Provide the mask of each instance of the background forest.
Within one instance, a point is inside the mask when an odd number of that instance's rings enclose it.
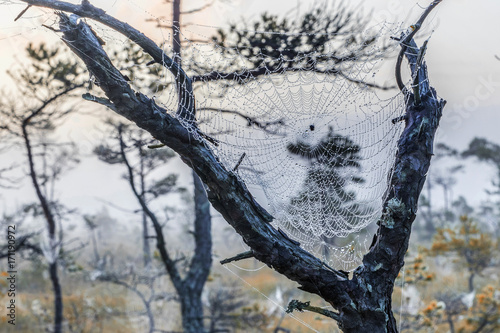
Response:
[[[188,170],[173,151],[160,145],[151,135],[107,111],[94,100],[92,85],[98,85],[64,44],[56,39],[28,42],[1,29],[2,43],[8,40],[18,48],[18,59],[1,58],[9,69],[3,72],[0,100],[0,274],[1,332],[338,332],[337,325],[314,312],[285,312],[291,300],[300,299],[325,308],[329,305],[316,296],[297,290],[297,285],[252,258],[224,265],[219,262],[247,249],[237,234],[209,204],[200,179]],[[500,134],[467,124],[498,122],[500,69],[498,55],[480,53],[492,63],[490,77],[478,75],[465,98],[453,95],[445,112],[445,122],[437,137],[432,164],[421,197],[405,265],[396,282],[392,307],[401,332],[440,332],[483,333],[500,331]],[[189,1],[173,0],[151,5],[156,16],[141,12],[143,30],[161,30],[171,35],[163,40],[179,64],[192,53],[182,31],[198,20],[221,27],[207,40],[227,48],[245,46],[257,52],[245,55],[249,66],[259,67],[258,56],[280,50],[283,40],[264,40],[259,31],[294,31],[302,26],[310,35],[341,26],[354,35],[377,19],[397,14],[407,8],[382,7],[357,17],[361,8],[338,2],[330,8],[340,15],[322,13],[317,4],[292,10],[293,15],[265,11],[263,6],[227,1]],[[318,167],[307,175],[302,190],[293,201],[315,201],[308,193],[320,177],[340,179],[331,189],[345,205],[352,205],[356,196],[345,189],[351,183],[364,183],[363,177],[344,178],[345,170],[355,173],[361,168],[358,154],[361,148],[347,137],[335,136],[332,128],[317,147],[298,142],[288,147],[290,153]],[[158,67],[134,66],[151,60],[136,46],[128,42],[108,52],[126,76],[136,84],[159,93],[170,86],[158,80]],[[10,325],[4,311],[9,300],[8,247],[8,226],[16,225],[16,326]],[[231,11],[239,5],[254,12],[241,24],[211,23],[218,13]],[[294,57],[305,49],[322,50],[328,41],[318,38],[288,40]],[[233,111],[235,117],[253,126],[271,132],[278,124]],[[330,164],[314,157],[318,150],[337,151],[347,163]],[[390,79],[366,83],[368,88],[384,93],[396,92]],[[435,75],[440,87],[454,84],[440,68]],[[190,70],[201,78],[209,69],[195,65]],[[476,71],[475,62],[462,65],[467,73]],[[13,20],[25,7],[16,5],[9,20]],[[394,59],[393,49],[386,47],[383,56]],[[493,111],[495,119],[486,118]],[[433,53],[439,45],[426,52]]]

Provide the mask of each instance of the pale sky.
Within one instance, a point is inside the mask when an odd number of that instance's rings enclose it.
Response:
[[[500,122],[500,61],[494,58],[500,54],[500,42],[498,38],[500,31],[500,0],[444,0],[428,18],[427,31],[433,31],[428,47],[426,58],[430,74],[431,83],[448,103],[445,109],[437,139],[462,150],[474,136],[482,136],[500,144],[500,133],[498,129]],[[50,25],[55,19],[49,10],[30,9],[18,22],[12,21],[25,6],[0,0],[0,72],[2,85],[9,82],[3,73],[15,63],[15,56],[23,53],[24,48],[28,42],[54,41],[58,38],[55,33],[41,27],[41,23]],[[277,0],[222,0],[208,13],[193,17],[190,21],[214,27],[223,27],[228,21],[235,22],[243,16],[248,18],[255,17],[261,12],[285,13],[298,2]],[[144,23],[145,19],[168,14],[167,7],[155,5],[146,5],[144,1],[134,0],[101,0],[91,2],[143,31],[157,41],[168,38],[168,30],[159,31],[150,23]],[[402,0],[398,1],[367,0],[363,1],[354,0],[348,3],[360,4],[367,11],[372,10],[373,21],[386,20],[393,23],[409,17],[404,26],[413,24],[429,1]],[[455,189],[455,193],[468,193],[473,203],[485,198],[483,190],[494,175],[493,170],[483,167],[479,167],[469,171]],[[99,172],[103,166],[84,162],[87,171],[95,172],[95,185],[109,178],[109,174]],[[76,204],[91,194],[80,190],[72,192],[68,187],[64,195],[71,204]],[[102,196],[126,197],[126,187],[113,189],[103,189]],[[87,182],[75,171],[65,181],[68,185]],[[198,7],[204,1],[184,1],[184,10]],[[76,126],[82,126],[81,118],[75,117],[67,126],[75,126],[72,131],[77,134]],[[300,1],[301,7],[306,10],[313,0]],[[24,196],[16,196],[15,202],[21,204]],[[90,154],[91,144],[82,150]],[[94,125],[89,124],[87,130],[92,130]],[[92,208],[100,206],[96,202]],[[392,74],[388,71],[389,81]]]

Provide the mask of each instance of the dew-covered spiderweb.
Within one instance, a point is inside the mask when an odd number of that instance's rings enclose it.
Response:
[[[402,127],[390,121],[403,113],[403,99],[399,96],[392,98],[381,98],[377,89],[359,82],[373,82],[372,78],[383,55],[375,42],[368,47],[361,42],[337,51],[349,36],[336,36],[334,43],[328,44],[321,53],[311,49],[303,53],[283,47],[278,50],[252,51],[244,47],[228,49],[214,44],[191,44],[192,48],[183,57],[183,65],[188,69],[193,62],[195,68],[214,68],[213,63],[222,64],[218,70],[196,75],[195,90],[198,126],[201,131],[217,140],[219,145],[210,145],[227,169],[235,171],[243,181],[258,188],[265,195],[257,197],[259,202],[264,202],[275,219],[273,224],[332,267],[349,270],[357,266],[371,242],[373,224],[379,218],[395,153],[396,141]],[[258,33],[263,40],[286,40],[298,37],[288,33]],[[368,39],[371,34],[383,34],[381,26],[377,31],[363,32],[359,37]],[[346,59],[336,65],[334,58]],[[298,36],[307,40],[307,34]],[[257,59],[248,60],[249,55]]]
[[[197,99],[197,106],[212,111],[200,113],[200,129],[221,142],[214,149],[223,164],[229,169],[237,168],[235,172],[248,184],[257,185],[264,192],[270,212],[275,218],[274,224],[300,243],[304,248],[325,260],[329,265],[347,270],[358,264],[361,255],[366,251],[368,235],[364,230],[379,218],[395,151],[395,144],[400,128],[390,122],[402,112],[402,98],[380,100],[374,91],[340,77],[302,71],[288,73],[278,71],[263,77],[246,79],[246,83],[233,85],[225,91],[225,97],[218,99]],[[361,68],[355,65],[347,70],[352,78],[366,78],[366,71],[374,69],[364,63]],[[208,94],[215,84],[208,83],[202,90]]]
[[[312,49],[299,52],[284,45],[277,50],[248,50],[249,44],[229,49],[220,45],[191,43],[191,49],[183,55],[183,66],[197,68],[195,88],[198,126],[201,131],[217,140],[219,145],[210,145],[226,168],[235,172],[242,180],[256,188],[255,194],[275,218],[273,224],[332,267],[350,270],[357,266],[370,244],[375,221],[379,218],[395,154],[396,144],[401,128],[399,124],[393,124],[391,120],[401,115],[404,109],[402,96],[380,98],[380,90],[359,82],[371,83],[384,54],[377,43],[368,42],[372,36],[387,36],[386,27],[377,26],[374,30],[364,31],[357,36],[361,42],[348,44],[349,35],[321,36],[335,40],[320,51]],[[251,32],[263,41],[309,39],[307,33],[279,32]],[[211,69],[203,74],[199,69]],[[237,31],[242,36],[247,31]]]
[[[400,34],[384,23],[372,27],[367,23],[349,22],[346,29],[280,29],[280,20],[267,24],[255,25],[233,24],[233,29],[196,24],[182,29],[182,67],[193,80],[193,95],[196,105],[196,124],[182,119],[186,127],[212,150],[226,169],[231,170],[247,184],[256,198],[274,217],[273,225],[334,268],[350,270],[357,266],[371,243],[375,223],[380,216],[402,125],[390,121],[404,113],[404,98],[394,90],[383,90],[372,85],[386,86],[392,83],[378,75],[384,59],[394,54],[399,44],[388,41],[391,34]],[[125,37],[104,26],[88,20],[103,41],[109,54],[120,59],[118,67],[127,75],[134,89],[155,98],[155,103],[165,108],[172,115],[176,115],[178,99],[174,77],[163,64],[148,64],[149,59]],[[172,36],[170,28],[159,27],[161,44],[166,55],[172,56]],[[154,15],[133,1],[127,1],[148,19],[170,26],[172,22]],[[45,25],[57,27],[57,20],[49,10],[40,15]],[[363,28],[351,31],[357,24]],[[393,74],[385,71],[385,77]]]

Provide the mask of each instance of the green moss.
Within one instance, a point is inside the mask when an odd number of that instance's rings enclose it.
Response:
[[[382,220],[382,224],[386,227],[391,229],[394,227],[395,223],[394,217],[400,217],[404,216],[406,208],[404,203],[400,201],[400,200],[396,198],[393,198],[387,202],[386,211]]]

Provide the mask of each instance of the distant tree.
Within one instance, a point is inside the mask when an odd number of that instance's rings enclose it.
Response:
[[[317,143],[313,145],[300,141],[288,144],[287,149],[291,154],[307,160],[310,165],[307,172],[302,190],[290,202],[290,213],[300,220],[308,218],[311,214],[310,209],[318,218],[318,223],[326,225],[324,229],[329,229],[332,225],[341,224],[345,221],[354,224],[361,212],[359,204],[356,200],[356,192],[348,189],[350,185],[363,183],[364,179],[356,174],[361,170],[360,146],[356,144],[350,139],[335,133],[332,127],[329,127],[328,134]],[[323,239],[326,243],[333,244],[336,237],[329,238],[323,235]],[[330,256],[325,252],[325,257]],[[304,209],[309,210],[304,213]]]
[[[90,277],[92,281],[97,281],[109,283],[120,286],[133,293],[141,302],[144,307],[146,316],[148,321],[148,333],[157,332],[154,310],[154,303],[160,300],[173,300],[176,296],[163,290],[158,290],[158,285],[161,278],[165,275],[165,271],[161,268],[155,267],[150,264],[145,268],[138,268],[133,263],[129,262],[118,267],[112,267],[116,265],[111,265],[112,258],[106,256],[99,262],[92,262],[95,270],[90,273]]]
[[[467,216],[460,216],[460,223],[457,228],[441,228],[437,230],[434,240],[430,248],[426,253],[433,256],[441,255],[454,254],[458,255],[455,261],[458,265],[467,269],[469,275],[468,280],[468,286],[469,292],[474,291],[474,278],[482,272],[486,268],[490,266],[495,253],[495,243],[487,233],[482,233],[473,219]]]
[[[479,161],[486,162],[491,164],[497,169],[496,172],[497,172],[496,179],[491,182],[495,188],[495,190],[489,193],[493,195],[500,195],[500,145],[487,140],[483,138],[475,138],[469,143],[469,147],[461,153],[463,157],[476,157]]]
[[[488,190],[487,192],[491,198],[497,198],[493,202],[487,203],[483,206],[483,211],[492,213],[497,222],[500,218],[500,145],[483,138],[475,138],[469,143],[469,147],[460,154],[465,158],[474,157],[480,161],[488,163],[496,169],[496,174],[492,180],[493,190]],[[498,221],[495,226],[498,230]]]
[[[419,217],[423,223],[421,236],[425,239],[431,239],[435,232],[436,228],[457,218],[451,208],[456,204],[453,199],[452,192],[453,187],[457,182],[456,174],[464,169],[463,164],[459,163],[447,168],[443,172],[439,167],[439,162],[444,160],[446,161],[459,159],[460,155],[457,150],[443,143],[437,143],[434,152],[434,163],[429,172],[428,178],[426,182],[426,191],[420,197],[419,202],[419,206],[423,208]],[[444,209],[437,209],[433,204],[433,192],[438,186],[442,188],[443,193]]]
[[[228,285],[230,286],[219,286],[208,290],[206,303],[207,313],[206,318],[208,321],[208,333],[227,332],[233,332],[236,328],[242,330],[256,330],[263,331],[268,327],[270,320],[258,303],[250,304],[248,299],[240,287]]]
[[[497,332],[500,327],[500,303],[498,299],[498,293],[500,293],[500,289],[490,285],[486,285],[477,295],[472,294],[466,295],[458,295],[451,293],[438,293],[435,299],[431,301],[425,306],[414,316],[405,323],[404,329],[413,333],[444,332],[459,333],[492,333]]]
[[[121,123],[115,123],[110,122],[111,134],[111,139],[108,143],[99,145],[94,149],[94,153],[103,161],[109,164],[122,164],[126,166],[127,173],[124,177],[128,182],[133,193],[141,206],[142,218],[142,242],[144,267],[147,267],[151,262],[151,255],[150,244],[151,237],[149,233],[148,222],[151,218],[145,208],[149,205],[150,201],[159,197],[176,191],[177,174],[170,174],[160,180],[154,181],[148,180],[153,172],[173,158],[175,155],[170,149],[148,149],[147,145],[155,142],[147,133],[140,129],[134,128]]]
[[[151,207],[151,201],[170,193],[183,190],[177,187],[177,175],[171,174],[156,181],[148,180],[149,175],[175,156],[169,148],[150,149],[146,146],[154,141],[143,130],[133,128],[121,123],[112,125],[113,136],[110,143],[98,146],[95,150],[100,159],[109,164],[124,164],[127,173],[125,177],[146,218],[144,221],[150,222],[154,230],[154,236],[149,236],[147,224],[143,224],[143,242],[147,243],[150,238],[156,239],[156,246],[161,260],[174,286],[181,304],[181,312],[183,320],[183,325],[187,331],[203,330],[203,306],[201,296],[201,292],[210,272],[212,251],[210,214],[208,205],[201,205],[198,201],[206,201],[206,195],[200,183],[195,189],[195,219],[192,234],[194,238],[194,253],[181,258],[173,258],[166,247],[168,241],[163,230],[163,224],[158,216]],[[186,253],[186,246],[181,252]],[[181,268],[185,266],[185,273]],[[199,180],[196,176],[195,181]]]
[[[455,290],[445,290],[438,285],[434,294],[430,295],[432,300],[420,308],[418,312],[404,311],[402,305],[400,315],[402,319],[401,326],[401,331],[416,333],[448,331],[454,333],[465,333],[494,332],[499,326],[498,318],[500,317],[500,302],[498,298],[499,289],[488,285],[477,293],[473,290],[466,293],[460,293]],[[399,278],[404,279],[404,285],[402,295],[408,293],[407,285],[420,285],[424,291],[433,290],[432,284],[443,283],[437,276],[439,272],[431,272],[425,262],[425,258],[421,255],[417,255],[414,259],[409,259],[405,266],[404,273],[400,273]],[[433,246],[438,253],[448,259],[456,258],[456,267],[462,267],[465,260],[459,256],[464,252],[447,251],[443,249],[453,247],[458,248],[468,247],[468,251],[477,254],[482,251],[477,251],[477,245],[472,242],[470,246],[465,246],[461,239],[457,241],[457,237],[446,234],[446,243],[444,247],[439,228],[437,238]],[[435,252],[424,249],[423,253],[430,253],[431,257]],[[494,245],[486,241],[485,247]],[[484,264],[484,257],[479,260]],[[461,228],[462,237],[465,230]],[[484,241],[481,237],[478,241]],[[437,248],[442,249],[438,252]]]
[[[182,288],[177,290],[181,299],[181,310],[183,325],[184,329],[188,332],[198,332],[204,330],[203,317],[203,306],[201,298],[202,292],[210,271],[212,263],[212,236],[211,232],[212,220],[210,212],[210,204],[203,184],[196,172],[192,172],[194,191],[194,199],[195,221],[194,225],[195,245],[195,257],[193,257],[189,271],[185,281],[189,278],[194,279]],[[181,35],[182,29],[181,20],[181,16],[202,11],[208,6],[212,6],[210,2],[201,7],[192,10],[188,12],[181,12],[181,0],[172,0],[172,33],[173,37],[172,42],[173,60],[177,65],[182,66],[182,48]],[[188,96],[183,96],[183,88],[177,83],[177,90],[179,101]]]
[[[0,130],[16,147],[20,147],[26,154],[27,175],[30,179],[38,201],[34,211],[45,220],[48,237],[48,244],[42,250],[49,264],[49,272],[54,294],[54,332],[58,333],[62,331],[63,313],[63,304],[61,287],[58,275],[58,265],[62,243],[63,230],[60,226],[67,210],[54,198],[54,188],[56,183],[65,171],[78,161],[75,154],[75,145],[53,142],[47,137],[65,118],[74,108],[62,106],[60,102],[67,99],[71,94],[83,86],[82,70],[75,60],[63,55],[58,47],[50,49],[44,44],[37,46],[30,44],[26,49],[29,63],[23,66],[19,70],[8,73],[15,83],[19,95],[3,94],[0,103],[0,116],[4,119]]]
[[[303,14],[296,11],[296,19],[281,18],[277,15],[262,13],[258,20],[250,23],[244,20],[230,25],[229,30],[219,29],[216,36],[212,36],[212,42],[219,46],[221,54],[227,61],[223,67],[218,68],[212,63],[206,66],[200,65],[189,69],[197,72],[192,77],[193,82],[222,81],[243,83],[249,78],[256,77],[269,73],[281,74],[299,70],[341,77],[361,85],[385,89],[395,88],[390,86],[383,86],[349,77],[348,72],[353,65],[376,59],[387,51],[386,45],[374,52],[373,47],[377,41],[376,34],[367,34],[367,27],[370,22],[370,16],[348,6],[346,2],[341,1],[331,5],[327,2],[317,2]]]
[[[498,332],[500,329],[500,301],[499,297],[500,293],[500,288],[490,285],[489,285],[484,288],[476,295],[474,303],[472,307],[470,307],[465,319],[462,320],[457,327],[456,333],[489,333]]]
[[[0,226],[2,227],[2,231],[5,231],[1,240],[8,240],[7,236],[8,226],[16,226],[16,238],[13,251],[9,247],[8,242],[0,241],[0,260],[7,260],[9,263],[9,256],[14,256],[14,263],[15,261],[15,256],[20,256],[24,260],[28,260],[31,258],[39,256],[43,256],[43,252],[39,244],[38,237],[42,229],[26,231],[30,228],[26,225],[30,217],[36,217],[37,215],[33,206],[33,205],[28,204],[21,207],[21,208],[10,214],[4,213],[0,220]]]

